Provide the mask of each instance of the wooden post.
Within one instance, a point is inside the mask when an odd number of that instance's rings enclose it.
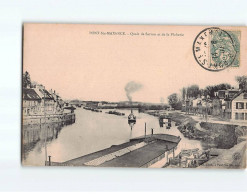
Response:
[[[145,139],[146,137],[146,121],[145,123]]]
[[[51,166],[51,156],[47,156],[49,157],[49,166]]]
[[[205,118],[207,123],[207,113],[208,115],[207,111],[208,113],[207,109],[207,105],[208,107],[207,102],[207,98],[206,101],[206,113]]]

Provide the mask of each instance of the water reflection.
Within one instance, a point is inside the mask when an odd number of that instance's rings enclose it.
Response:
[[[132,132],[132,130],[136,122],[132,122],[128,121],[129,126],[130,126]]]
[[[173,123],[171,129],[166,129],[166,126],[160,128],[159,120],[158,118],[144,113],[140,113],[136,110],[133,110],[133,113],[136,117],[136,123],[130,124],[128,122],[128,116],[131,110],[117,110],[126,115],[117,116],[119,115],[105,114],[110,110],[104,110],[101,112],[94,112],[81,108],[75,109],[76,118],[76,122],[70,125],[60,123],[56,123],[44,125],[32,125],[23,127],[23,163],[27,165],[44,165],[47,156],[51,156],[52,161],[59,162],[63,162],[81,156],[104,149],[109,147],[127,142],[132,138],[150,134],[151,134],[151,128],[155,134],[164,133],[180,136],[182,139],[176,151],[177,155],[182,149],[190,149],[197,148],[201,149],[201,145],[200,141],[194,140],[190,140],[184,137]]]
[[[42,153],[42,149],[47,147],[47,144],[51,143],[54,139],[57,139],[60,132],[64,126],[72,124],[73,122],[62,122],[58,123],[40,124],[25,125],[23,126],[22,135],[22,158],[24,161],[26,160],[29,153],[29,152],[34,150],[35,147],[35,153]],[[45,155],[46,159],[47,155]]]

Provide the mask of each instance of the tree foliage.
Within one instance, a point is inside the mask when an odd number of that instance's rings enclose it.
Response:
[[[179,101],[178,95],[175,93],[174,93],[169,96],[168,97],[168,102],[171,107],[175,109],[181,109],[182,105],[182,103],[180,99]]]
[[[31,86],[31,81],[30,74],[26,71],[27,72],[23,73],[23,87],[25,88],[29,86],[30,88]]]
[[[191,97],[197,98],[200,93],[200,90],[198,85],[192,85],[188,87],[187,90],[187,98],[193,98]]]
[[[247,76],[243,75],[244,76],[236,76],[235,80],[236,78],[236,80],[239,84],[239,88],[242,89],[246,89],[247,87]]]
[[[204,90],[204,94],[205,96],[207,95],[211,96],[209,97],[211,98],[215,97],[215,92],[217,92],[219,90],[224,90],[231,89],[231,85],[226,83],[222,83],[222,84],[215,85],[211,85],[207,86]]]
[[[184,86],[182,89],[182,99],[185,100],[186,98],[186,88]]]

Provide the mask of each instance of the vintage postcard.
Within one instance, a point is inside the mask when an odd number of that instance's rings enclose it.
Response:
[[[100,25],[78,24],[28,24],[23,25],[22,123],[22,166],[79,166],[104,167],[183,168],[246,169],[247,110],[247,27],[223,26],[176,26],[154,25]]]

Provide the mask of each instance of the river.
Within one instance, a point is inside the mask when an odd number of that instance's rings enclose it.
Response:
[[[29,125],[23,127],[22,138],[23,143],[22,150],[22,161],[24,165],[44,165],[48,155],[51,156],[51,160],[55,162],[62,162],[110,147],[111,145],[115,145],[127,142],[132,138],[138,137],[145,134],[145,122],[147,129],[147,134],[151,134],[151,128],[153,128],[155,133],[163,133],[180,136],[181,140],[177,147],[175,154],[176,155],[183,149],[192,149],[197,148],[202,149],[202,145],[200,141],[196,140],[191,140],[184,137],[173,123],[171,129],[166,129],[166,127],[160,127],[159,124],[158,118],[144,113],[140,113],[136,110],[133,111],[137,118],[137,121],[131,130],[126,118],[131,111],[126,109],[116,110],[125,114],[125,116],[120,116],[104,113],[110,110],[104,110],[101,112],[94,112],[80,108],[75,109],[76,119],[75,123],[68,125],[60,124],[56,123],[44,125]]]

